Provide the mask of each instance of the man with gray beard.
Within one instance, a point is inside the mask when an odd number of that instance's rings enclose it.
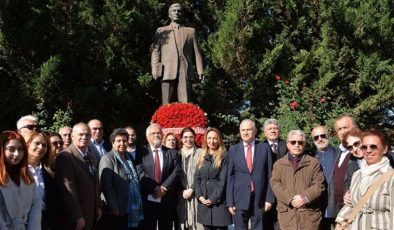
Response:
[[[137,169],[140,179],[142,189],[142,193],[144,216],[144,229],[151,230],[171,230],[172,228],[176,210],[176,186],[178,182],[178,175],[180,172],[180,166],[179,155],[176,150],[169,149],[161,145],[163,136],[163,132],[159,124],[151,124],[146,131],[146,137],[149,144],[146,147],[136,159]]]

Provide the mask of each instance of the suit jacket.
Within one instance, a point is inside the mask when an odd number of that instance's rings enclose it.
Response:
[[[95,170],[95,175],[93,176],[89,173],[89,169],[76,147],[72,144],[57,156],[56,161],[56,176],[61,208],[60,207],[61,219],[59,229],[73,229],[76,220],[82,217],[84,218],[86,224],[84,229],[92,229],[96,221],[96,213],[98,208],[100,207],[99,200],[100,193],[98,181],[97,168]],[[91,152],[88,152],[88,155],[91,160],[93,165],[96,165]]]
[[[41,201],[36,189],[36,185],[37,184],[33,183],[29,185],[25,184],[21,177],[20,182],[20,186],[18,186],[14,183],[10,177],[8,177],[8,184],[5,186],[0,186],[0,229],[17,230],[23,230],[25,229],[30,230],[41,229]]]
[[[337,212],[335,206],[336,205],[335,198],[334,181],[333,179],[334,171],[336,167],[336,163],[338,159],[340,153],[338,149],[331,145],[330,146],[329,148],[333,148],[333,155],[334,163],[330,178],[325,178],[326,180],[326,185],[327,189],[323,194],[325,198],[324,201],[326,206],[324,207],[323,211],[323,216],[330,218],[335,217]]]
[[[153,194],[156,186],[164,186],[167,190],[166,194],[161,200],[161,205],[169,205],[169,207],[175,208],[176,202],[176,186],[178,183],[180,171],[180,162],[179,155],[177,151],[173,149],[169,149],[163,146],[162,145],[163,161],[163,166],[161,172],[161,183],[157,183],[154,178],[154,161],[153,154],[150,147],[148,145],[138,156],[136,168],[140,179],[142,189],[142,193],[143,201],[146,201],[149,194]]]
[[[256,209],[264,207],[265,202],[274,203],[275,199],[269,182],[271,177],[272,163],[270,146],[266,143],[260,143],[255,140],[255,145],[252,172],[249,172],[246,161],[243,142],[230,146],[229,153],[226,198],[228,207],[233,207],[234,205],[237,209],[248,210],[250,199],[250,182],[253,181],[255,198],[254,207]]]
[[[278,153],[276,153],[276,154],[271,151],[272,156],[272,160],[274,164],[276,160],[281,158],[286,155],[287,151],[287,148],[286,141],[281,139],[278,139]],[[264,144],[265,143],[269,144],[268,140],[264,140]]]
[[[195,64],[198,74],[203,74],[203,64],[201,55],[198,47],[194,28],[181,26],[179,29],[182,35],[181,48],[182,49],[177,49],[177,45],[175,39],[175,33],[171,25],[168,25],[157,29],[155,36],[155,40],[151,57],[152,73],[153,78],[156,79],[162,77],[162,80],[174,80],[177,78],[179,69],[181,67],[179,64],[179,57],[186,59],[186,69],[183,71],[189,79],[194,75],[194,70],[193,66]]]
[[[101,159],[102,155],[100,155],[99,151],[97,149],[94,144],[90,141],[88,146],[89,150],[92,154],[92,158],[93,156],[96,163],[96,168],[100,167],[99,166],[99,163]],[[103,146],[106,152],[110,151],[112,148],[113,147],[109,145],[105,140]]]

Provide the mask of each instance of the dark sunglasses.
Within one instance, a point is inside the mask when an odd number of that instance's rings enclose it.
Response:
[[[313,137],[314,142],[315,141],[318,141],[320,139],[327,139],[327,134],[319,134],[321,135],[317,135]]]
[[[367,151],[368,148],[373,151],[377,150],[378,148],[378,146],[374,144],[370,144],[372,145],[363,145],[359,148],[363,151]]]
[[[40,125],[27,125],[22,127],[18,130],[25,128],[31,130],[40,130]]]
[[[54,141],[50,143],[55,146],[60,145],[62,146],[64,143],[63,141]]]
[[[292,145],[297,145],[295,144],[302,145],[306,142],[302,141],[290,141],[288,142]]]
[[[357,141],[355,142],[351,145],[347,145],[346,148],[347,150],[351,151],[355,148],[359,148],[361,144],[361,141]]]

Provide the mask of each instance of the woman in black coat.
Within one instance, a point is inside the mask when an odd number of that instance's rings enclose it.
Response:
[[[203,225],[205,230],[222,229],[227,229],[227,227],[231,222],[231,216],[225,203],[225,190],[228,160],[225,147],[219,130],[209,127],[204,138],[203,147],[197,165],[197,170],[195,174],[195,194],[198,199],[197,221]]]

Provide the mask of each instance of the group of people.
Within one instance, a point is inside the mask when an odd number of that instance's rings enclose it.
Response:
[[[256,137],[258,131],[254,120],[246,119],[241,122],[239,128],[241,141],[227,149],[220,131],[215,128],[207,128],[201,148],[195,144],[195,131],[189,127],[183,129],[179,137],[174,134],[163,135],[163,131],[159,124],[150,124],[146,130],[146,146],[136,146],[137,135],[133,127],[117,128],[109,135],[109,143],[103,139],[103,123],[95,118],[86,123],[78,123],[72,127],[63,127],[56,133],[41,131],[37,117],[27,115],[17,121],[17,131],[4,131],[0,135],[0,229],[145,229],[149,230],[192,229],[226,229],[233,223],[235,229],[281,229],[285,230],[304,229],[394,229],[394,178],[393,161],[383,134],[373,130],[362,132],[352,117],[346,115],[335,120],[334,128],[340,141],[338,148],[331,144],[327,128],[319,125],[312,129],[312,139],[317,151],[313,153],[306,152],[307,137],[302,130],[290,130],[285,141],[280,138],[280,123],[275,119],[265,120],[263,129],[266,140],[258,141]]]

